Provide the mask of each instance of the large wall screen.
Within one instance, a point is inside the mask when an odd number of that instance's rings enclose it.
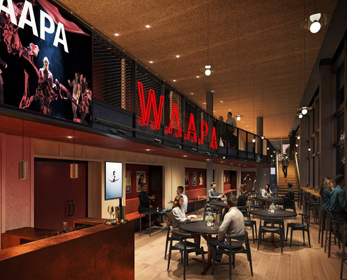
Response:
[[[69,16],[69,15],[46,0],[18,1],[1,1],[0,28],[0,35],[1,39],[0,48],[0,103],[24,109],[89,125],[92,124],[92,34]]]

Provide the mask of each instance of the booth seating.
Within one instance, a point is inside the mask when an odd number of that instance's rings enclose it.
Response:
[[[133,198],[131,199],[126,199],[126,219],[130,220],[129,221],[138,219],[140,218],[140,214],[138,211],[139,202],[139,198]]]
[[[188,200],[188,212],[196,210],[196,208],[202,208],[202,204],[204,205],[206,200],[206,188],[191,189],[187,188],[185,190],[185,195],[187,196]],[[200,204],[199,202],[203,201]]]

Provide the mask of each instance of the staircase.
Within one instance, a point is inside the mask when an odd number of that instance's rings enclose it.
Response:
[[[280,195],[284,195],[288,192],[288,188],[287,183],[290,182],[293,184],[293,189],[295,196],[294,196],[297,201],[298,198],[297,187],[295,175],[294,164],[293,160],[290,160],[289,165],[287,169],[287,177],[285,178],[282,171],[282,167],[280,165],[278,170],[279,174],[279,178],[278,193]]]

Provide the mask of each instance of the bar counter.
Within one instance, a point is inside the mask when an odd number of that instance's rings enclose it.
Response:
[[[94,226],[79,230],[43,239],[18,246],[11,247],[0,251],[0,265],[1,279],[97,279],[134,279],[134,222],[128,222],[114,226],[110,226],[103,224],[98,224]]]

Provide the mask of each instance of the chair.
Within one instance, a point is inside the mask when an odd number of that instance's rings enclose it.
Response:
[[[166,242],[164,258],[166,261],[167,252],[169,241],[173,240],[176,241],[180,241],[180,238],[176,238],[173,236],[169,234],[173,232],[171,230],[171,226],[172,224],[170,220],[169,223],[167,233]],[[194,238],[194,235],[191,234],[190,237],[188,237],[188,233],[186,238]]]
[[[181,254],[181,263],[183,260],[184,268],[184,275],[183,279],[185,280],[186,278],[186,269],[188,262],[188,254],[193,252],[202,254],[202,259],[204,271],[204,273],[206,273],[204,255],[205,253],[202,246],[201,249],[197,244],[187,241],[187,238],[190,238],[191,234],[189,234],[179,231],[173,231],[172,233],[172,237],[170,241],[169,254],[168,260],[167,271],[169,271],[170,262],[171,258],[171,254],[172,250],[179,250]],[[177,240],[176,239],[180,240],[180,241],[173,245],[173,240]],[[182,256],[183,254],[183,258],[182,260]]]
[[[288,223],[287,225],[287,229],[286,238],[288,241],[288,232],[289,228],[291,228],[290,247],[292,247],[292,243],[293,231],[300,230],[303,232],[303,242],[305,245],[305,236],[304,232],[306,231],[308,236],[309,244],[310,249],[311,247],[310,241],[309,224],[310,214],[299,213],[300,216],[301,214],[302,219],[302,223]]]
[[[325,248],[324,252],[326,252],[326,248],[328,243],[328,258],[330,258],[331,246],[331,235],[333,232],[335,239],[335,245],[336,243],[336,236],[338,239],[338,245],[340,249],[340,243],[341,237],[338,228],[339,224],[342,224],[345,220],[334,218],[333,213],[329,211],[327,211],[327,228],[328,232],[326,234],[325,244]],[[328,238],[328,234],[329,232],[329,236]],[[329,242],[328,240],[329,238]]]
[[[284,223],[283,219],[276,219],[262,218],[261,217],[260,222],[258,237],[258,243],[257,250],[259,250],[259,246],[261,243],[261,238],[262,234],[266,233],[266,232],[279,234],[280,235],[281,249],[281,253],[283,253],[283,249],[284,229]],[[278,227],[268,226],[264,225],[267,223],[271,223],[270,222],[274,224],[278,224]],[[263,226],[262,224],[263,221]]]
[[[245,227],[248,227],[252,228],[252,235],[253,243],[255,242],[254,233],[254,227],[255,229],[256,239],[257,237],[257,228],[256,221],[250,219],[250,215],[248,210],[248,206],[237,206],[237,207],[243,214],[243,216],[247,218],[244,222]]]
[[[344,263],[346,263],[345,261],[347,260],[347,256],[345,254],[346,241],[347,241],[346,237],[347,233],[347,222],[344,222],[343,225],[343,247],[341,260],[341,264],[340,279],[342,279],[343,273],[343,269]]]
[[[214,207],[208,203],[206,203],[204,209],[203,219],[204,221],[207,215],[212,215],[213,217],[213,214],[219,212],[219,211],[218,207]],[[221,212],[220,214],[222,214]]]
[[[292,209],[294,212],[295,214],[296,212],[295,200],[291,200],[284,198],[283,205],[283,210]]]
[[[229,279],[231,280],[232,272],[231,261],[231,257],[233,257],[233,266],[235,269],[235,255],[240,253],[245,254],[247,254],[247,261],[248,259],[250,265],[251,275],[253,276],[252,260],[251,255],[250,247],[249,244],[248,233],[247,230],[244,234],[240,235],[225,235],[225,239],[227,240],[228,247],[223,247],[219,246],[214,252],[213,254],[212,275],[214,274],[215,258],[217,253],[226,254],[229,256]],[[243,241],[246,247],[242,246],[238,247],[233,247],[232,244],[236,241]]]

